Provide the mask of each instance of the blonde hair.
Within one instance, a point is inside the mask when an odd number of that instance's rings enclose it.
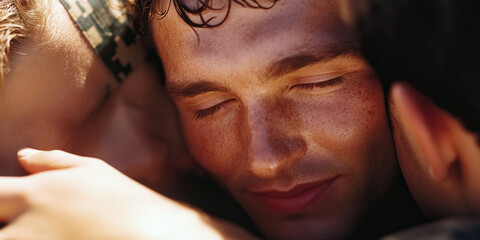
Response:
[[[0,0],[0,86],[2,85],[5,75],[9,70],[10,57],[12,53],[12,43],[17,42],[21,39],[27,37],[30,30],[34,27],[40,11],[37,11],[36,0]]]

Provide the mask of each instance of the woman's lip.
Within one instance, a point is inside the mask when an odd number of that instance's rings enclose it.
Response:
[[[261,204],[265,208],[273,213],[284,215],[296,214],[307,210],[311,207],[325,194],[336,178],[334,177],[329,179],[315,182],[297,185],[293,189],[286,191],[274,191],[252,192],[253,198]]]

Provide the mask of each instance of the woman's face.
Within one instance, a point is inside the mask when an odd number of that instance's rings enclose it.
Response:
[[[11,70],[6,76],[0,90],[0,175],[20,175],[25,173],[16,161],[16,153],[20,148],[27,147],[42,149],[60,149],[81,155],[101,158],[127,175],[157,190],[170,194],[177,190],[176,180],[178,176],[172,167],[172,163],[185,169],[189,162],[181,161],[189,159],[181,139],[173,104],[163,91],[163,87],[153,65],[145,62],[134,70],[120,85],[77,28],[63,6],[59,1],[45,0],[50,6],[47,19],[44,23],[45,27],[30,35],[31,38],[20,43],[11,59]],[[176,161],[167,162],[168,158]]]
[[[115,78],[104,65],[76,27],[59,1],[51,1],[51,6],[48,10],[48,14],[55,17],[47,18],[44,28],[39,28],[18,44],[16,50],[11,59],[11,71],[6,74],[3,84],[0,89],[0,175],[16,175],[22,172],[16,161],[16,151],[23,147],[31,147],[43,149],[59,149],[63,148],[89,116],[105,102],[110,92],[119,86]]]

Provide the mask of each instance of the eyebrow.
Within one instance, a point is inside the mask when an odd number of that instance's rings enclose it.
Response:
[[[282,76],[300,69],[315,63],[326,62],[339,57],[343,57],[350,56],[359,58],[361,56],[360,49],[356,45],[352,44],[337,44],[334,46],[328,46],[323,50],[317,51],[319,50],[305,51],[302,53],[291,56],[286,57],[275,62],[271,64],[263,74],[266,79],[276,78]]]
[[[267,70],[263,73],[263,77],[267,79],[273,79],[300,69],[315,63],[324,62],[343,56],[349,56],[360,57],[360,50],[356,45],[350,44],[337,44],[334,46],[329,46],[320,51],[307,51],[291,56],[286,57],[271,64],[266,68]],[[204,80],[200,80],[192,83],[185,81],[168,81],[166,87],[168,94],[174,98],[179,99],[192,97],[209,92],[216,91],[226,91],[228,88],[216,83]]]
[[[171,81],[172,82],[167,82],[166,87],[168,94],[174,98],[178,99],[182,98],[193,97],[207,92],[218,91],[225,91],[228,89],[225,87],[209,81],[201,80],[202,81],[192,83],[188,83],[184,81],[177,82]]]

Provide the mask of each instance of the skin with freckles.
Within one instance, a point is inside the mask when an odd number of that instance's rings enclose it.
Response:
[[[152,20],[151,27],[157,48],[164,63],[167,79],[167,87],[179,110],[184,133],[189,149],[200,165],[243,206],[265,236],[274,239],[341,239],[351,235],[362,218],[382,197],[397,175],[397,169],[385,109],[383,92],[375,73],[356,50],[356,41],[340,20],[337,1],[280,1],[270,10],[264,11],[232,5],[230,16],[224,24],[211,29],[195,29],[195,32],[174,13],[169,12],[163,20]]]

